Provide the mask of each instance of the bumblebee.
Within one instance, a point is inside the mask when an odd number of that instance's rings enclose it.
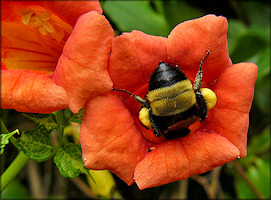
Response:
[[[139,118],[142,124],[147,128],[151,128],[157,137],[161,137],[164,135],[166,139],[172,139],[186,135],[191,131],[187,128],[200,119],[202,123],[207,116],[207,112],[215,106],[217,99],[215,93],[211,90],[207,88],[201,88],[203,75],[202,66],[203,62],[209,54],[208,50],[206,56],[201,60],[197,74],[193,86],[191,81],[186,76],[178,67],[174,67],[161,61],[155,71],[151,74],[148,87],[148,91],[144,99],[126,90],[113,88],[112,90],[124,92],[128,94],[143,105],[139,113]]]

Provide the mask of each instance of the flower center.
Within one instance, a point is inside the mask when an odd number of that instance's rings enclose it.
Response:
[[[22,9],[21,8],[20,13],[22,16],[22,20],[23,24],[33,27],[38,30],[39,33],[44,36],[48,34],[58,42],[60,42],[63,40],[64,36],[64,31],[60,27],[56,27],[60,30],[58,31],[55,29],[56,25],[51,22],[51,14],[48,12],[41,12],[40,14],[36,14],[33,10],[29,9]]]
[[[14,14],[13,20],[3,21],[1,25],[2,29],[1,35],[2,37],[2,68],[9,69],[31,70],[38,71],[47,75],[51,75],[55,70],[58,60],[62,53],[66,41],[72,32],[73,27],[65,21],[53,13],[38,6],[37,6],[32,9],[27,8],[18,10],[18,15]]]

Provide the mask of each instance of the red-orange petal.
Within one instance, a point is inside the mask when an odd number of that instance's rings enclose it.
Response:
[[[89,98],[102,94],[111,90],[113,85],[109,76],[107,69],[114,33],[109,23],[104,16],[92,11],[80,17],[71,35],[64,46],[63,52],[60,58],[55,72],[53,76],[55,81],[66,90],[69,101],[69,107],[73,113],[77,113],[84,105]]]
[[[113,39],[112,52],[110,59],[109,66],[109,73],[112,79],[115,88],[120,89],[125,89],[132,92],[149,82],[150,75],[155,69],[161,61],[167,62],[166,44],[167,46],[167,38],[156,36],[148,35],[142,32],[138,31],[133,31],[130,33],[125,33]]]
[[[2,61],[1,59],[2,68],[10,69],[31,70],[35,71],[44,72],[48,75],[52,74],[55,69],[57,61],[61,53],[63,46],[64,45],[56,42],[52,42],[52,44],[46,46],[38,40],[37,41],[36,32],[26,26],[22,23],[16,22],[15,21],[9,22],[3,21],[1,25],[2,29],[1,36],[1,51]]]
[[[100,14],[102,14],[102,9],[98,1],[91,1],[1,1],[1,21],[20,21],[22,16],[19,13],[20,9],[30,9],[42,12],[47,11],[57,16],[64,21],[72,26],[74,26],[79,16],[90,11],[96,11]]]
[[[142,189],[153,187],[188,178],[191,175],[203,173],[237,158],[240,154],[239,150],[224,137],[217,134],[202,132],[197,132],[180,139],[170,140],[158,146],[147,155],[137,166],[135,170],[135,179],[139,188]]]
[[[38,1],[1,1],[1,21],[21,21],[22,16],[20,14],[20,10],[23,9],[29,9],[43,11],[45,10],[39,5]]]
[[[8,109],[14,109],[20,112],[43,113],[50,113],[67,107],[67,96],[65,90],[61,87],[57,86],[51,78],[39,73],[31,71],[17,70],[1,70],[1,108]]]
[[[84,162],[86,167],[92,169],[108,169],[117,175],[128,184],[131,185],[134,181],[134,171],[135,167],[147,151],[146,141],[141,134],[139,128],[135,125],[132,117],[129,111],[124,106],[118,95],[114,92],[110,92],[110,93],[93,98],[87,102],[85,109],[85,113],[82,121],[80,133],[80,141],[82,148]]]
[[[241,157],[246,157],[247,135],[249,123],[249,113],[251,106],[254,94],[254,89],[255,83],[257,76],[258,68],[255,64],[251,63],[240,63],[232,66],[228,68],[221,73],[212,89],[216,93],[217,97],[217,103],[214,109],[211,110],[206,120],[206,127],[211,129],[228,138],[234,145],[238,147],[241,153]]]
[[[45,8],[49,10],[66,22],[72,26],[74,26],[79,16],[90,11],[95,11],[99,13],[100,14],[102,14],[102,9],[98,0],[93,0],[89,1],[39,1],[40,4]]]
[[[208,83],[213,82],[217,77],[224,69],[232,64],[228,54],[227,41],[227,27],[228,29],[227,19],[223,17],[217,17],[214,15],[209,15],[196,19],[187,21],[180,24],[173,29],[168,38],[168,59],[169,63],[177,64],[186,74],[190,80],[194,80],[194,79],[199,68],[199,65],[202,59],[206,54],[209,49],[210,55],[205,59],[203,66],[203,81],[206,81]]]

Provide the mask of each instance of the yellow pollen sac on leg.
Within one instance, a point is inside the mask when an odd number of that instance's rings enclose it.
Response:
[[[145,107],[144,107],[140,110],[139,115],[139,119],[143,125],[149,128],[151,128],[151,123],[149,117],[149,110]]]
[[[207,109],[208,111],[212,109],[214,107],[215,107],[217,100],[216,94],[210,89],[206,88],[201,88],[200,90],[203,97],[206,103]]]

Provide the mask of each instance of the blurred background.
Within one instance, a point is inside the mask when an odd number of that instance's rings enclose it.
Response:
[[[184,21],[200,17],[207,14],[213,14],[225,16],[228,20],[229,26],[228,37],[229,53],[233,63],[246,62],[252,62],[257,64],[259,68],[255,89],[255,95],[250,114],[250,123],[248,137],[248,153],[247,157],[233,161],[204,174],[193,176],[189,179],[150,189],[140,191],[135,184],[129,186],[118,178],[107,171],[96,172],[92,171],[90,173],[96,181],[96,186],[91,179],[84,174],[74,178],[66,178],[62,177],[52,158],[42,163],[31,160],[1,194],[2,199],[50,198],[55,199],[86,198],[149,199],[172,199],[195,198],[208,199],[212,198],[227,199],[257,199],[261,198],[270,199],[270,1],[216,1],[212,0],[178,1],[146,1],[100,1],[104,14],[114,29],[116,35],[134,30],[139,30],[148,34],[167,37],[172,29],[178,24]],[[27,126],[31,126],[32,122],[20,113],[13,110],[1,110],[2,119],[8,130],[21,129]],[[18,153],[17,149],[11,144],[5,147],[4,153],[1,157],[1,172],[5,170],[15,158]],[[65,130],[67,140],[78,143],[80,125],[72,122]]]

